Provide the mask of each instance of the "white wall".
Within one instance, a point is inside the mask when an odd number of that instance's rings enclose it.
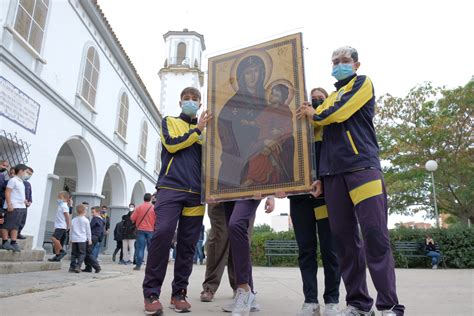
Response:
[[[24,230],[25,234],[34,236],[36,245],[41,246],[38,236],[42,219],[52,220],[55,192],[62,189],[64,179],[54,180],[51,193],[46,192],[49,174],[53,174],[57,155],[62,145],[73,138],[84,144],[84,154],[80,156],[78,164],[91,165],[91,179],[82,180],[82,193],[101,194],[104,177],[110,166],[117,166],[119,183],[113,183],[123,187],[124,194],[116,199],[120,205],[114,206],[128,206],[134,186],[138,181],[142,181],[146,192],[153,192],[157,176],[155,172],[156,147],[159,140],[159,121],[154,118],[159,117],[150,100],[140,97],[145,92],[136,90],[137,85],[135,77],[130,75],[128,69],[122,69],[117,60],[121,54],[108,45],[106,39],[101,38],[90,17],[75,0],[68,1],[51,1],[45,36],[40,56],[46,63],[39,62],[36,56],[30,53],[3,26],[13,25],[13,20],[7,18],[7,11],[11,14],[13,6],[7,1],[0,1],[0,48],[6,51],[6,63],[0,63],[0,74],[41,106],[36,135],[0,115],[0,128],[11,133],[16,133],[18,138],[30,144],[28,163],[35,171],[31,181],[33,192],[33,203],[28,212],[28,219]],[[97,49],[100,59],[100,71],[95,110],[96,114],[84,112],[84,108],[78,107],[78,91],[85,51],[89,44]],[[118,104],[121,91],[127,93],[129,100],[129,113],[126,143],[118,139],[114,133],[117,125]],[[141,123],[144,119],[148,124],[147,164],[138,158]],[[77,177],[82,178],[80,169]]]

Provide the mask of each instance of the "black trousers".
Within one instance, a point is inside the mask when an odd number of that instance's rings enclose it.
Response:
[[[86,254],[84,262],[85,262],[86,268],[86,269],[91,270],[94,268],[94,270],[100,270],[100,266],[96,258],[93,256],[92,251],[92,245],[87,244]]]
[[[22,230],[24,227],[26,223],[27,215],[27,208],[21,213],[20,217],[20,221],[18,233],[19,234],[21,235]]]
[[[121,239],[120,241],[116,241],[116,247],[114,251],[114,255],[116,255],[120,250],[119,260],[122,261],[123,261],[123,243]]]
[[[87,242],[73,242],[72,245],[71,254],[71,258],[70,269],[75,269],[79,268],[80,269],[86,257],[87,251]]]
[[[320,249],[324,270],[325,282],[325,289],[323,297],[325,303],[339,303],[339,290],[341,275],[338,266],[334,239],[331,232],[324,199],[316,199],[308,195],[290,198],[290,214],[294,228],[295,235],[299,250],[298,260],[303,283],[303,290],[305,298],[305,303],[318,303],[317,271],[318,267],[317,262],[317,253],[318,239],[319,237]],[[325,211],[321,214],[321,210]]]

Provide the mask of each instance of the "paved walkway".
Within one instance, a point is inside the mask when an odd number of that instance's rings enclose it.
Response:
[[[0,275],[0,298],[0,314],[9,316],[26,315],[143,315],[141,291],[141,284],[144,272],[131,271],[131,266],[122,266],[110,263],[103,263],[103,271],[99,274],[71,274],[66,272],[68,262],[64,262],[62,271],[40,272],[6,275]],[[399,269],[397,272],[399,299],[407,308],[407,315],[474,315],[474,270],[409,270]],[[303,300],[299,270],[295,268],[275,268],[255,267],[254,273],[257,295],[262,311],[251,315],[257,316],[295,315]],[[189,300],[192,305],[192,315],[198,316],[217,315],[229,315],[221,312],[221,306],[230,302],[232,293],[225,278],[214,302],[202,304],[198,299],[205,270],[205,266],[195,266],[188,291]],[[172,267],[170,263],[161,301],[167,304],[170,296],[170,287]],[[341,298],[345,296],[344,287],[341,284]],[[373,286],[369,283],[370,293],[375,294]],[[171,310],[165,310],[166,315],[175,315]]]

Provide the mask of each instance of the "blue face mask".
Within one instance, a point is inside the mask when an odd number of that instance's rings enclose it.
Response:
[[[182,112],[187,115],[191,117],[195,117],[199,109],[199,106],[198,102],[190,100],[185,100],[187,101],[181,101],[182,107]]]
[[[339,64],[335,66],[334,65],[332,72],[332,76],[336,78],[338,80],[342,80],[347,78],[353,74],[354,74],[353,65],[351,64]]]

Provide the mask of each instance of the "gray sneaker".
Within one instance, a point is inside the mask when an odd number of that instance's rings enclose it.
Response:
[[[254,299],[251,305],[251,312],[256,312],[260,311],[260,306],[257,302],[256,295],[256,293],[254,293]],[[233,302],[227,305],[222,307],[222,310],[225,312],[231,313],[233,311],[235,303],[235,301],[234,300]],[[234,294],[233,299],[235,300],[236,292],[234,292]]]
[[[12,249],[14,253],[15,252],[21,252],[21,249],[19,245],[18,244],[18,243],[11,244],[10,242],[11,251]]]
[[[338,314],[340,316],[375,316],[375,312],[372,310],[371,310],[368,312],[361,311],[354,307],[350,305],[348,305],[345,309]]]
[[[14,249],[9,241],[8,241],[4,244],[2,245],[4,246],[2,246],[4,250],[9,250],[13,251],[13,249]]]
[[[320,308],[319,304],[315,303],[304,303],[302,306],[301,310],[295,315],[299,316],[320,316]]]
[[[237,291],[234,303],[234,307],[232,311],[232,316],[248,316],[250,315],[251,307],[255,297],[255,294],[252,293],[252,291],[245,291],[244,289],[240,288]]]
[[[326,303],[325,306],[324,311],[322,315],[325,316],[335,316],[339,315],[339,313],[338,304],[332,303]]]

